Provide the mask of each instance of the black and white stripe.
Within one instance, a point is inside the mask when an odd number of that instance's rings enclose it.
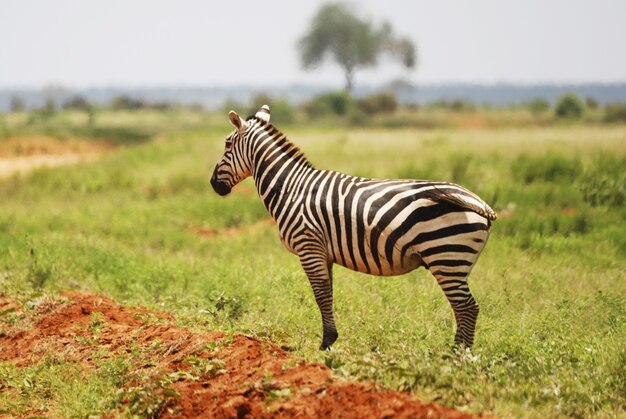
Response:
[[[280,238],[288,250],[297,255],[310,281],[322,316],[323,330],[322,349],[327,349],[337,338],[332,309],[332,265],[336,263],[356,271],[382,276],[399,275],[423,266],[434,275],[453,308],[457,325],[455,342],[470,347],[473,342],[478,306],[469,290],[467,278],[488,239],[491,221],[496,219],[496,213],[476,195],[462,187],[451,183],[416,180],[382,180],[354,177],[338,172],[315,169],[305,158],[302,152],[269,122],[269,108],[266,104],[256,115],[244,121],[232,110],[229,117],[236,130],[227,138],[224,155],[216,167],[211,180],[212,187],[221,195],[225,195],[244,178],[253,176],[259,194],[269,212],[278,225]]]

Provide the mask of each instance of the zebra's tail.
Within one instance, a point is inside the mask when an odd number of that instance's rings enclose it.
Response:
[[[491,222],[497,219],[497,214],[491,207],[475,194],[468,190],[458,185],[448,184],[443,189],[433,184],[433,188],[428,190],[427,194],[429,198],[437,202],[447,202],[453,205],[470,210],[484,217]]]

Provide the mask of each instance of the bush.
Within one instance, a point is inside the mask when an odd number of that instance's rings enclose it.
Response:
[[[556,116],[560,119],[568,119],[572,120],[581,119],[583,115],[585,110],[585,106],[582,100],[575,94],[570,93],[565,95],[558,99],[557,104],[555,110]]]
[[[471,112],[476,110],[476,105],[472,102],[468,100],[463,99],[447,100],[443,99],[431,103],[430,108],[449,110],[455,112]]]
[[[604,120],[607,122],[626,122],[626,104],[620,103],[611,103],[605,107],[605,111]]]
[[[349,93],[343,91],[341,92],[327,93],[316,97],[303,105],[303,109],[308,116],[313,117],[317,117],[331,115],[336,115],[343,116],[348,114],[354,106],[354,101]]]
[[[66,100],[63,104],[63,109],[69,109],[83,111],[88,112],[91,107],[90,103],[82,96],[76,95]]]
[[[252,99],[251,104],[248,108],[249,115],[254,115],[263,105],[267,104],[270,108],[272,122],[284,123],[288,123],[293,121],[295,113],[293,106],[289,102],[288,100],[279,98],[273,100],[268,94],[258,94]]]
[[[550,107],[548,101],[542,98],[536,98],[531,100],[527,103],[527,107],[533,115],[540,115],[546,112]]]
[[[390,92],[385,92],[383,93],[373,94],[359,100],[357,103],[358,108],[366,114],[371,115],[382,113],[393,113],[398,107],[398,103],[394,94]]]
[[[122,95],[116,97],[111,101],[110,106],[112,110],[136,110],[145,107],[145,103],[142,100],[129,97],[129,96]]]

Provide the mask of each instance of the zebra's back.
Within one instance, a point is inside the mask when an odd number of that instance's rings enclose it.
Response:
[[[308,188],[308,212],[311,216],[311,222],[319,225],[326,239],[329,256],[333,262],[357,271],[378,275],[398,275],[423,266],[427,267],[438,266],[437,271],[447,274],[457,273],[466,275],[485,245],[489,234],[490,220],[495,218],[495,212],[476,195],[457,185],[440,182],[401,180],[382,180],[358,178],[335,172],[327,172]]]

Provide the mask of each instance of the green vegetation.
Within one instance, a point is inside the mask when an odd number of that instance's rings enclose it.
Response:
[[[329,365],[340,375],[378,381],[388,387],[412,391],[417,397],[472,411],[507,416],[554,417],[622,416],[626,414],[626,280],[623,267],[626,262],[626,196],[624,127],[577,124],[509,129],[363,129],[288,126],[275,122],[304,150],[314,165],[362,176],[428,178],[458,182],[478,193],[500,213],[489,242],[469,281],[481,309],[473,353],[456,354],[452,348],[454,322],[451,309],[433,278],[424,269],[396,278],[376,278],[335,267],[335,307],[340,337],[332,352],[319,352],[319,314],[309,285],[297,259],[283,248],[273,226],[255,223],[268,217],[249,180],[239,185],[227,199],[210,191],[209,177],[230,127],[225,117],[189,112],[143,110],[132,112],[101,112],[93,129],[147,132],[141,143],[128,136],[129,146],[89,163],[0,179],[0,290],[25,302],[66,289],[104,293],[123,303],[171,312],[180,324],[196,330],[217,330],[251,334],[293,348],[294,355]],[[165,402],[155,396],[168,381],[148,380],[124,396],[116,392],[129,360],[103,359],[97,372],[86,376],[69,360],[51,359],[25,369],[0,364],[0,412],[17,414],[44,408],[61,417],[100,415],[119,407],[122,396],[131,400],[128,413],[149,414]],[[64,117],[82,127],[86,114],[62,113],[38,125],[23,124],[30,115],[7,114],[5,123],[10,135],[28,135]],[[15,313],[0,313],[0,327],[15,321]]]
[[[581,119],[585,111],[585,104],[579,97],[574,94],[569,93],[563,96],[558,100],[556,106],[555,111],[557,118],[562,119],[567,119],[572,120]]]

